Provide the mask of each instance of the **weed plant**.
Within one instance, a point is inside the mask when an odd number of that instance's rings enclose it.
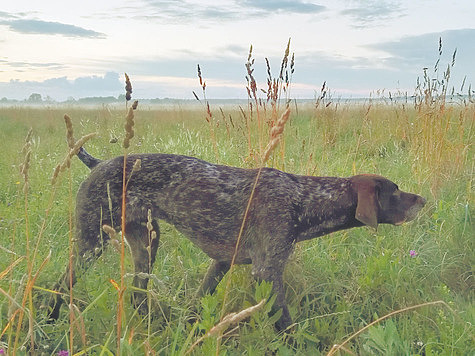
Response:
[[[93,354],[152,355],[267,354],[467,355],[473,352],[474,289],[473,154],[475,107],[471,92],[452,102],[449,88],[450,68],[440,75],[438,65],[432,70],[425,69],[413,96],[397,95],[356,104],[333,100],[326,83],[312,105],[289,101],[294,61],[287,47],[278,77],[273,78],[269,61],[267,87],[259,88],[254,78],[252,48],[245,66],[249,99],[247,107],[213,108],[207,104],[203,76],[200,69],[203,110],[180,106],[169,108],[138,108],[135,112],[134,134],[127,152],[159,152],[190,155],[222,164],[246,167],[273,166],[296,174],[344,176],[360,173],[375,173],[389,177],[403,189],[428,197],[427,205],[415,221],[399,227],[381,225],[376,232],[368,228],[350,229],[298,244],[285,272],[286,298],[296,327],[292,334],[277,334],[273,326],[275,320],[267,314],[273,302],[270,284],[254,282],[248,266],[236,266],[228,281],[222,280],[215,294],[196,301],[194,297],[210,259],[170,225],[162,224],[160,246],[149,287],[150,317],[139,317],[129,303],[133,268],[127,249],[121,264],[121,253],[112,247],[80,278],[74,288],[69,310],[65,307],[57,324],[47,324],[46,306],[54,285],[68,262],[73,229],[71,225],[75,193],[89,170],[74,158],[51,184],[53,171],[69,152],[62,118],[67,111],[76,132],[98,134],[85,145],[92,155],[105,159],[124,154],[122,144],[125,111],[111,108],[50,107],[44,108],[0,107],[0,139],[3,145],[0,166],[0,350],[9,355],[21,355],[33,350],[39,354]],[[230,313],[247,311],[246,318],[202,339]],[[284,110],[290,105],[291,115],[282,130],[275,129]],[[263,299],[267,301],[259,310],[250,309]],[[265,160],[268,144],[278,138]]]

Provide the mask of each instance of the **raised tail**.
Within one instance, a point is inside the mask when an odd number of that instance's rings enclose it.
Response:
[[[78,150],[80,151],[77,153],[78,158],[90,169],[92,169],[100,163],[102,162],[101,160],[96,158],[92,156],[82,147]]]

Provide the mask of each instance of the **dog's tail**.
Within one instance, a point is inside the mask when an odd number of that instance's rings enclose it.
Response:
[[[96,158],[92,156],[82,147],[78,150],[80,151],[77,153],[78,158],[89,168],[92,169],[100,163],[102,162],[101,160]]]

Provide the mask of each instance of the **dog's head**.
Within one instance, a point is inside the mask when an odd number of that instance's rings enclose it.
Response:
[[[418,195],[401,191],[395,183],[381,176],[375,175],[357,175],[350,178],[352,188],[357,198],[357,205],[355,218],[364,224],[372,227],[376,229],[379,223],[384,223],[396,225],[400,225],[405,222],[413,220],[425,204],[426,199]]]

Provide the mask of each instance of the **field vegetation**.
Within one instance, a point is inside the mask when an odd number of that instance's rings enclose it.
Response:
[[[252,50],[247,61],[248,106],[211,107],[207,104],[205,77],[198,71],[202,92],[195,93],[199,108],[184,106],[138,108],[133,112],[133,136],[127,149],[123,149],[124,119],[132,109],[103,107],[85,109],[77,106],[35,108],[18,106],[0,108],[0,136],[2,151],[0,157],[0,349],[4,354],[23,355],[33,349],[37,354],[160,355],[264,355],[329,355],[468,355],[474,351],[474,232],[473,219],[474,195],[474,134],[475,104],[470,92],[458,98],[448,93],[449,72],[425,70],[413,96],[395,95],[355,103],[333,100],[325,83],[312,104],[304,104],[291,100],[291,80],[295,63],[287,48],[278,77],[273,77],[269,68],[267,87],[258,88],[254,79]],[[398,227],[382,225],[375,231],[369,228],[355,228],[298,244],[285,272],[286,297],[295,325],[292,333],[277,333],[268,314],[272,303],[270,284],[254,282],[248,266],[235,266],[229,280],[223,279],[215,294],[198,300],[194,297],[210,259],[171,226],[162,223],[159,250],[148,289],[150,315],[140,317],[129,303],[134,269],[127,248],[121,259],[120,247],[109,246],[96,264],[80,277],[73,290],[70,308],[64,307],[58,323],[48,325],[46,306],[55,284],[68,263],[74,238],[75,193],[89,170],[75,158],[65,161],[69,151],[63,117],[65,113],[71,118],[75,136],[98,133],[84,144],[92,155],[102,159],[136,152],[160,152],[195,156],[211,162],[242,167],[270,166],[297,174],[335,176],[348,176],[359,173],[377,173],[394,180],[403,190],[423,195],[429,202],[415,221]],[[244,311],[243,320],[225,325],[220,323],[227,314]],[[287,122],[278,122],[288,106],[291,112]],[[64,165],[52,183],[54,169],[64,161]]]

